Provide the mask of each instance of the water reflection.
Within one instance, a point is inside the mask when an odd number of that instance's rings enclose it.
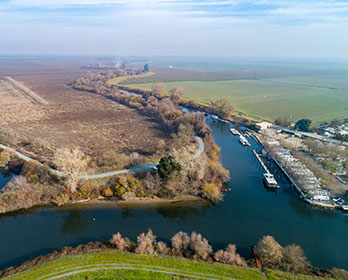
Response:
[[[209,207],[213,207],[213,205],[209,203],[205,202],[191,201],[192,202],[188,202],[177,204],[170,206],[159,206],[155,208],[156,213],[160,215],[165,218],[172,219],[170,220],[176,219],[181,221],[186,222],[194,218],[197,218],[205,215],[206,212]]]
[[[75,235],[79,235],[85,231],[87,229],[89,222],[87,215],[87,212],[80,210],[75,210],[69,210],[67,214],[67,215],[62,218],[62,225],[60,229],[60,232],[64,234]]]

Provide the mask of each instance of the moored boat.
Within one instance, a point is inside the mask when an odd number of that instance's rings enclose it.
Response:
[[[239,135],[240,136],[241,135],[239,131],[238,130],[234,128],[230,128],[230,132],[234,135]]]
[[[250,146],[250,144],[247,139],[243,136],[240,136],[239,138],[239,142],[244,146]]]
[[[267,187],[272,188],[279,188],[279,186],[276,180],[275,179],[273,174],[269,173],[264,173],[263,176],[263,180]]]

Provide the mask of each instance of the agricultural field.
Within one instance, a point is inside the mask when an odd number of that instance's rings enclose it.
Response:
[[[22,145],[22,152],[41,161],[49,162],[53,151],[57,148],[67,147],[71,148],[78,147],[86,154],[94,157],[111,153],[122,153],[126,155],[136,153],[146,160],[156,152],[157,144],[161,139],[165,140],[169,137],[164,131],[158,122],[149,117],[142,115],[135,110],[97,95],[90,93],[74,90],[66,86],[67,82],[81,76],[85,72],[80,69],[81,62],[72,63],[68,61],[55,60],[51,61],[20,62],[16,61],[8,61],[0,66],[0,103],[1,109],[0,128],[2,132],[9,132],[26,145]],[[30,148],[30,143],[45,147],[45,153],[38,155],[38,149]],[[20,90],[8,82],[7,75],[24,89]]]
[[[291,118],[295,121],[302,118],[308,118],[312,120],[314,125],[319,123],[336,119],[348,118],[348,75],[324,75],[312,76],[307,75],[286,77],[233,79],[213,81],[204,80],[184,81],[170,81],[164,82],[168,92],[171,88],[180,86],[184,88],[186,97],[200,102],[207,103],[212,100],[224,98],[231,100],[237,110],[254,117],[272,121],[279,117]],[[152,85],[150,81],[142,83],[129,83],[133,80],[128,80],[123,83],[138,88],[150,89]],[[218,74],[214,75],[218,78]]]
[[[241,267],[209,262],[197,261],[174,257],[162,256],[154,256],[140,255],[112,250],[94,252],[69,256],[35,266],[24,271],[2,279],[8,280],[33,279],[169,279],[247,279],[251,280],[264,279],[271,279],[275,280],[286,279],[319,280],[324,278],[301,275],[296,275],[284,272],[269,270],[262,272],[254,268]]]

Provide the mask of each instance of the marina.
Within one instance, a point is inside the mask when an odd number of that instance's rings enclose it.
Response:
[[[250,247],[265,235],[272,235],[283,246],[295,243],[301,246],[309,260],[313,265],[325,268],[340,267],[348,269],[348,261],[346,254],[348,247],[347,238],[348,234],[347,217],[344,213],[315,208],[299,199],[291,183],[273,160],[268,161],[266,156],[260,155],[280,187],[276,192],[265,189],[262,181],[264,170],[254,155],[253,150],[260,152],[262,147],[253,137],[249,137],[250,149],[245,149],[239,142],[238,137],[232,137],[229,124],[208,119],[208,123],[212,130],[215,141],[221,149],[221,162],[230,172],[231,178],[226,187],[231,190],[226,192],[222,201],[215,205],[197,201],[180,202],[164,204],[159,203],[132,205],[99,204],[87,203],[61,207],[36,208],[0,216],[0,245],[3,249],[0,253],[0,268],[22,263],[30,258],[47,253],[64,246],[74,246],[92,241],[104,241],[109,239],[112,234],[118,232],[135,240],[138,234],[151,228],[160,240],[169,242],[172,235],[179,231],[189,232],[196,231],[208,239],[214,250],[223,249],[230,243],[236,244],[238,252],[245,257],[249,257]],[[241,127],[240,132],[244,132],[245,128]],[[336,242],[326,242],[330,239]],[[22,238],[24,231],[26,238]]]

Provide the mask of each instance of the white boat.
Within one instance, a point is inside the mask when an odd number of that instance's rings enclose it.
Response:
[[[275,179],[273,174],[268,173],[264,173],[263,175],[263,179],[267,187],[272,188],[279,188],[279,186],[276,180]]]
[[[240,136],[239,138],[239,142],[244,146],[250,146],[250,144],[247,139],[243,136]]]
[[[230,128],[230,132],[234,135],[239,135],[240,136],[241,135],[238,130],[234,128]]]
[[[348,205],[341,205],[342,209],[342,210],[347,211],[348,211]]]

